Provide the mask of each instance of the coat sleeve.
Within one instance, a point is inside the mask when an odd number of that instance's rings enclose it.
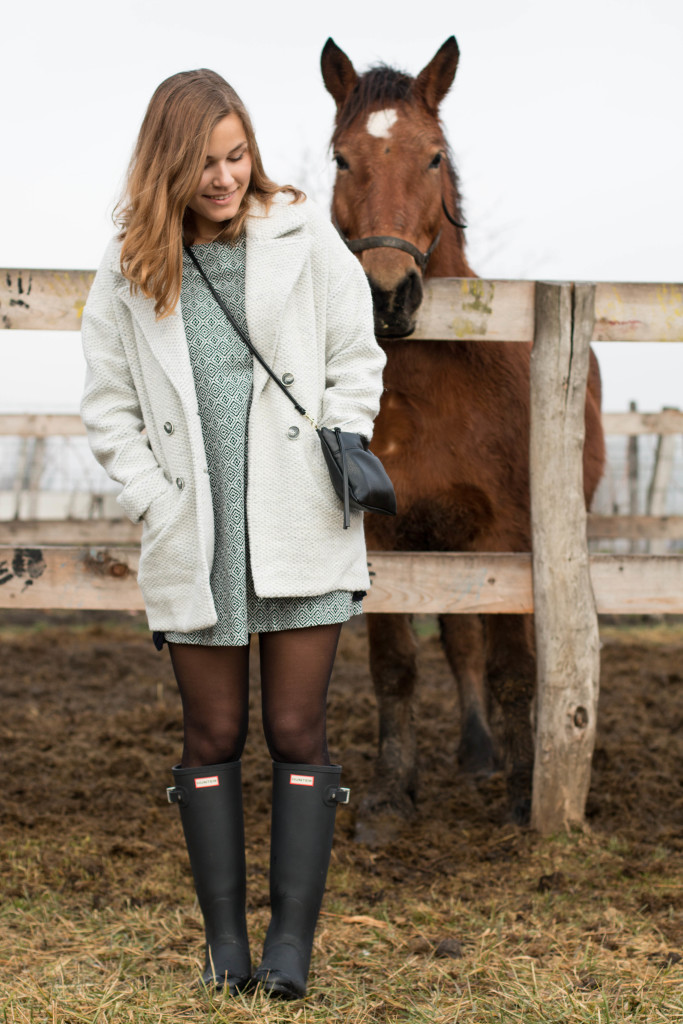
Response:
[[[366,277],[358,260],[348,251],[331,224],[325,223],[324,228],[329,256],[328,296],[326,322],[326,385],[323,397],[320,426],[339,427],[371,437],[382,393],[382,371],[386,361],[385,353],[375,339],[371,292]]]
[[[134,522],[142,517],[153,500],[168,491],[171,486],[149,446],[138,396],[115,312],[115,286],[121,281],[109,265],[113,255],[110,247],[96,276],[83,313],[82,341],[86,365],[86,379],[80,410],[92,452],[112,479],[122,484],[123,488],[117,499],[127,516]]]

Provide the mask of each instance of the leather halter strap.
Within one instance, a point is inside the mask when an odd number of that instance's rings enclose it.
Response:
[[[369,236],[363,239],[349,240],[335,223],[335,226],[351,252],[358,252],[370,249],[384,247],[390,247],[402,250],[412,256],[419,267],[424,272],[428,261],[440,237],[440,231],[427,251],[423,253],[413,244],[403,239],[393,236]]]
[[[421,252],[414,244],[396,236],[370,236],[360,239],[350,240],[341,229],[335,217],[333,217],[333,225],[351,252],[355,253],[374,248],[391,247],[404,251],[412,257],[424,273],[429,259],[441,237],[440,230],[425,253]],[[445,201],[442,197],[442,207],[447,218],[454,226],[464,229],[466,225],[455,220],[446,207]]]

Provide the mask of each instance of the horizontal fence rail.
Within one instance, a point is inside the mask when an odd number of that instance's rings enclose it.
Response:
[[[427,280],[417,327],[412,337],[416,339],[532,342],[534,337],[535,282],[443,278]],[[619,283],[599,282],[595,287],[595,318],[591,341],[683,342],[683,284]],[[77,331],[89,289],[94,276],[93,271],[5,269],[0,272],[0,324],[4,329]]]
[[[24,413],[0,414],[0,436],[36,437],[85,436],[85,429],[78,414]],[[683,434],[683,411],[667,409],[656,413],[625,412],[607,413],[602,414],[603,427],[606,434],[632,436],[654,434],[658,435]]]
[[[127,518],[98,516],[90,518],[16,518],[0,520],[0,546],[20,545],[25,546],[55,545],[81,547],[94,545],[104,547],[139,546],[142,532],[141,525],[130,522]],[[683,516],[627,515],[591,515],[587,517],[587,539],[624,540],[639,540],[643,539],[672,540],[683,539]],[[84,491],[81,496],[85,499],[92,499],[92,494]],[[43,495],[50,492],[38,492]]]
[[[371,587],[363,606],[366,612],[443,614],[500,613],[528,614],[534,611],[531,554],[474,554],[419,552],[368,552]],[[0,608],[99,610],[145,610],[136,577],[140,551],[132,547],[74,546],[0,546]],[[657,556],[632,556],[592,555],[590,559],[590,575],[598,613],[609,614],[652,613],[683,613],[683,559]]]

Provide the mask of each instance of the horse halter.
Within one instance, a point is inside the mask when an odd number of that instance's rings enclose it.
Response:
[[[440,230],[425,253],[421,252],[414,244],[396,236],[369,236],[365,238],[352,240],[347,237],[341,229],[334,215],[332,223],[351,252],[355,253],[374,248],[391,247],[404,251],[411,255],[423,273],[426,269],[429,259],[440,239],[441,233]],[[450,213],[446,206],[445,200],[442,196],[442,208],[449,222],[455,226],[462,229],[466,228],[466,224],[458,222]]]

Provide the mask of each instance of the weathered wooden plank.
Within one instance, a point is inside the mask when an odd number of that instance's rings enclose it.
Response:
[[[102,518],[39,519],[25,520],[18,519],[0,520],[0,545],[26,545],[30,546],[69,545],[134,546],[140,543],[141,527],[124,518]],[[655,539],[670,540],[683,538],[683,516],[613,516],[592,514],[588,516],[587,533],[588,539]]]
[[[16,519],[0,522],[0,546],[15,546],[42,547],[51,545],[116,547],[121,546],[139,546],[142,532],[140,524],[134,524],[126,518],[117,519],[101,518],[83,519],[73,518],[71,519],[38,519],[26,520]]]
[[[39,437],[64,436],[74,436],[85,435],[85,429],[79,414],[39,414],[21,413],[19,414],[0,414],[0,436]]]
[[[0,324],[4,329],[43,330],[79,331],[82,312],[94,275],[93,271],[25,269],[5,269],[0,272]]]
[[[18,519],[0,520],[0,545],[42,547],[49,545],[98,546],[111,547],[140,545],[141,525],[132,523],[126,518],[102,518],[41,519],[25,520]],[[657,539],[670,540],[683,538],[683,516],[622,516],[588,515],[587,533],[588,539]]]
[[[606,515],[588,514],[587,535],[589,539],[656,539],[667,540],[683,538],[683,516],[665,516],[643,515],[634,516],[618,515]]]
[[[20,413],[18,414],[0,414],[0,436],[39,437],[66,436],[85,436],[85,429],[78,414],[42,414]],[[633,412],[607,412],[602,415],[603,428],[606,434],[631,436],[647,434],[683,434],[683,411],[668,409],[662,411],[649,413]]]
[[[14,519],[19,522],[64,521],[73,520],[81,522],[93,519],[102,520],[120,520],[123,514],[114,491],[103,492],[74,490],[40,490],[32,492],[20,489],[16,492],[0,490],[0,524]],[[53,543],[46,538],[44,543]]]
[[[32,492],[23,490],[19,497],[16,518],[20,520],[85,520],[99,518],[120,519],[123,513],[116,500],[116,494],[112,492],[103,493],[75,490],[69,491],[42,490]],[[0,503],[2,498],[0,491]]]
[[[139,552],[133,549],[86,547],[31,547],[18,546],[11,548],[0,548],[0,607],[9,608],[115,610],[140,610],[144,607],[136,578]]]
[[[490,554],[369,552],[368,558],[372,577],[372,588],[363,604],[366,612],[465,613],[531,613],[534,609],[530,554]],[[614,555],[600,554],[589,557],[590,575],[597,611],[602,614],[683,614],[683,556]]]
[[[433,340],[476,340],[530,342],[533,338],[534,294],[535,284],[531,281],[501,281],[472,278],[452,279],[444,278],[427,280],[416,329],[411,338]]]
[[[373,585],[364,603],[366,612],[467,613],[482,611],[489,613],[530,613],[533,609],[531,554],[485,554],[368,552]],[[143,604],[135,579],[140,551],[132,547],[17,545],[0,545],[0,607],[43,609],[57,608],[142,610]],[[630,556],[592,555],[589,563],[598,611],[611,614],[652,613],[683,613],[683,556]]]
[[[366,611],[466,612],[479,611],[497,612],[502,611],[522,612],[531,610],[530,555],[482,555],[370,553],[369,562],[373,585],[365,603]],[[51,608],[143,608],[141,597],[134,583],[139,551],[130,548],[66,547],[23,547],[0,548],[0,603],[0,607]]]
[[[438,553],[370,552],[368,558],[372,587],[364,603],[366,612],[464,613],[483,612],[494,614],[504,612],[524,613],[532,609],[532,598],[530,574],[530,556],[525,554],[472,555],[468,554]]]
[[[678,434],[683,433],[683,411],[667,409],[656,413],[645,413],[636,411],[619,413],[603,413],[602,420],[606,434],[632,436],[647,434]]]
[[[536,284],[535,338],[531,356],[530,488],[532,513],[533,575],[537,669],[537,717],[531,819],[532,827],[547,834],[583,821],[596,732],[599,679],[599,643],[597,613],[590,578],[582,468],[585,397],[595,305],[594,285]]]
[[[445,340],[534,341],[534,281],[516,281],[445,278],[425,281],[425,293],[416,330],[412,337],[418,339]],[[0,326],[11,329],[79,330],[82,311],[94,275],[92,271],[7,269],[0,272]],[[656,341],[673,342],[683,340],[683,284],[599,283],[596,287],[596,321],[592,341]]]
[[[683,555],[658,556],[654,555],[592,555],[590,559],[591,577],[598,612],[602,614],[683,614]]]
[[[595,312],[595,322],[592,341],[678,342],[683,341],[683,285],[678,283],[615,283],[603,282],[596,285]]]

